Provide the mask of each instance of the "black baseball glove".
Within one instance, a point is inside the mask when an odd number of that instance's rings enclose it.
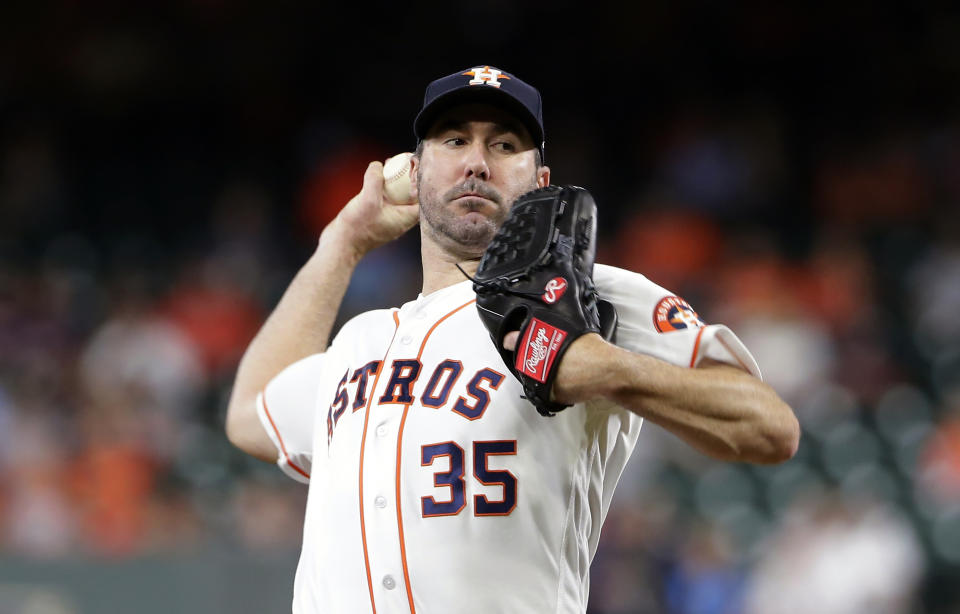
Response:
[[[523,386],[525,395],[542,415],[549,416],[569,406],[551,401],[551,390],[562,356],[573,341],[585,333],[596,332],[611,341],[616,327],[617,316],[613,304],[599,299],[592,280],[595,255],[596,205],[588,190],[575,186],[551,186],[530,191],[515,200],[508,217],[488,246],[473,280],[479,314],[503,360]],[[512,352],[503,347],[504,336],[511,331],[520,331],[516,349]]]

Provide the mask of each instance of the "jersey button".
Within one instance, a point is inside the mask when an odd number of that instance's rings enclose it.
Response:
[[[400,340],[401,344],[407,345],[411,343],[412,341],[412,337],[408,335],[404,335]]]
[[[382,583],[384,587],[388,590],[394,590],[396,583],[394,579],[391,575],[387,575],[383,577]]]
[[[381,437],[385,437],[387,434],[388,430],[386,426],[385,425],[381,425],[377,427],[376,432],[377,436]]]
[[[387,507],[386,506],[387,502],[385,497],[381,495],[375,498],[374,502],[376,507],[381,508]]]

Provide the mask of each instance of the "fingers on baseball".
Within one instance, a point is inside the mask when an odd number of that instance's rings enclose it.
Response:
[[[382,197],[383,185],[383,163],[376,161],[372,161],[368,166],[364,174],[363,187],[360,193],[366,193],[371,195],[375,195],[378,199]]]
[[[387,158],[379,165],[380,173],[379,177],[382,197],[385,202],[395,205],[401,203],[395,203],[390,197],[389,193],[384,188],[386,165],[390,158]]]
[[[515,331],[506,334],[503,341],[503,345],[505,349],[512,351],[516,348],[518,340],[519,335],[519,331]]]

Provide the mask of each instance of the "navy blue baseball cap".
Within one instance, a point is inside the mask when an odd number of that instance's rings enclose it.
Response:
[[[517,117],[528,130],[543,159],[544,155],[544,133],[541,95],[537,89],[511,74],[490,66],[479,66],[460,71],[431,82],[426,89],[423,106],[414,121],[414,131],[419,143],[424,138],[435,120],[441,113],[456,105],[471,102],[483,102],[503,108]]]

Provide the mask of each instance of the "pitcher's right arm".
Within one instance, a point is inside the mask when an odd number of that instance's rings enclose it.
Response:
[[[316,250],[294,278],[274,310],[251,342],[240,361],[227,410],[225,429],[231,443],[251,455],[267,462],[275,462],[277,450],[261,424],[256,411],[256,396],[272,378],[290,364],[327,348],[334,321],[354,270],[362,257],[372,249],[395,239],[417,224],[419,213],[419,205],[395,205],[383,196],[383,164],[373,161],[366,170],[361,191],[322,232]]]

